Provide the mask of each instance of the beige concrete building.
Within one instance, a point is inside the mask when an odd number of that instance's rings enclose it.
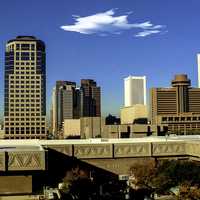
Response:
[[[104,125],[104,119],[103,119],[100,117],[84,117],[80,119],[81,127],[80,132],[81,130],[81,138],[92,138],[101,137],[101,127],[103,123]]]
[[[104,138],[139,138],[148,136],[153,135],[157,136],[158,135],[165,135],[164,133],[166,130],[166,125],[159,126],[155,125],[139,124],[125,124],[121,125],[106,125],[102,126],[102,130],[101,137]]]
[[[190,85],[190,81],[187,77],[187,75],[182,74],[180,75],[176,75],[174,80],[172,80],[172,88],[151,88],[151,118],[152,124],[164,125],[168,125],[169,132],[177,134],[200,134],[200,88],[192,88]]]
[[[0,139],[3,139],[5,134],[5,131],[4,130],[0,130]]]
[[[77,119],[66,120],[64,121],[63,130],[63,138],[66,138],[70,136],[75,137],[79,136],[83,139],[94,138],[100,138],[98,137],[105,138],[133,138],[144,137],[152,135],[165,135],[166,129],[166,125],[159,126],[155,125],[143,124],[131,124],[111,125],[107,125],[105,124],[105,120],[104,118],[96,117],[83,117],[85,118]]]
[[[81,123],[80,121],[82,120],[78,119],[65,119],[64,121],[63,136],[65,138],[72,136],[72,137],[76,136],[80,136],[81,135],[80,131],[81,127]]]
[[[147,109],[146,105],[138,104],[128,107],[125,107],[121,108],[120,112],[121,124],[131,124],[133,123],[135,119],[142,118],[147,118],[148,116]]]
[[[5,82],[4,105],[4,116],[5,138],[8,139],[46,139],[47,134],[46,127],[46,82],[45,49],[45,43],[32,36],[18,36],[17,38],[12,40],[8,41],[6,45],[5,68]]]

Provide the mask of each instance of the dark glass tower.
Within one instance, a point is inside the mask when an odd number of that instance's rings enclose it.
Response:
[[[81,82],[81,89],[83,94],[82,107],[82,117],[100,117],[101,115],[101,91],[99,85],[98,87],[96,83],[94,80],[88,79],[82,79]]]
[[[5,80],[4,103],[4,115],[5,137],[7,139],[36,139],[34,138],[42,139],[46,139],[46,61],[45,46],[44,42],[32,36],[19,36],[15,38],[17,39],[9,40],[6,45],[5,62]]]

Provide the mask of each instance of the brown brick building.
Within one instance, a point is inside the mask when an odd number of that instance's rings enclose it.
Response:
[[[200,133],[200,88],[192,88],[190,80],[187,77],[187,75],[182,74],[178,75],[175,75],[175,79],[171,82],[173,87],[169,88],[151,88],[151,118],[152,124],[157,124],[168,125],[169,133],[182,134],[195,134]]]

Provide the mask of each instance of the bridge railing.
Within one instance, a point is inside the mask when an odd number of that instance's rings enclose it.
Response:
[[[46,145],[47,148],[53,149],[69,156],[73,156],[82,159],[88,159],[113,158],[136,157],[151,157],[174,156],[184,156],[188,155],[193,156],[200,156],[200,142],[196,142],[174,141],[168,141],[164,142],[140,142],[132,143],[134,142],[116,143],[94,144],[89,143],[87,144],[73,144],[51,145]]]

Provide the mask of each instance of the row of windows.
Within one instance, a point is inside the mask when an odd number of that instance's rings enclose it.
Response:
[[[31,67],[27,66],[28,67],[17,67],[14,69],[19,70],[35,70],[35,67]]]
[[[10,88],[40,88],[40,85],[10,85]]]
[[[36,72],[34,71],[28,72],[30,71],[15,71],[15,74],[26,74],[24,75],[29,74],[36,74]]]
[[[10,102],[40,102],[40,99],[10,99]]]
[[[21,54],[20,56],[20,52],[16,52],[16,60],[25,60],[23,61],[28,60],[35,60],[35,56],[34,52],[30,53],[31,52],[21,52]]]
[[[27,76],[26,75],[26,79],[40,79],[40,76]],[[15,76],[10,76],[11,79],[15,79],[13,78],[18,79],[24,79],[25,77],[25,76],[17,76],[13,77]]]
[[[44,136],[27,136],[27,134],[24,138],[24,136],[19,137],[17,136],[9,136],[11,137],[8,136],[4,138],[6,139],[46,139],[46,137]]]
[[[40,113],[33,112],[35,113],[30,112],[24,113],[25,112],[20,113],[10,112],[10,116],[15,117],[13,116],[20,117],[18,116],[25,117],[23,116],[31,117],[36,116],[40,116]],[[10,121],[8,119],[4,121]],[[26,120],[28,120],[27,118]]]
[[[38,95],[32,95],[34,94],[30,95],[26,94],[28,95],[21,95],[17,94],[15,95],[11,94],[10,97],[11,98],[20,98],[18,97],[24,98],[24,97],[28,98],[32,97],[30,98],[36,98],[34,97],[39,98],[42,96]]]
[[[30,123],[29,122],[23,123],[25,122],[17,123],[19,122],[13,123],[14,122],[8,123],[9,122],[5,123],[6,126],[10,126],[8,125],[12,126],[16,125],[17,126],[22,125],[26,125],[30,126],[28,125],[36,126],[34,125],[38,126],[43,125],[44,127],[45,123],[44,122],[42,123],[39,122],[35,123],[34,122]],[[21,129],[24,128],[24,127],[21,127]],[[25,127],[27,128],[28,128],[30,127]],[[18,128],[20,127],[15,127]]]
[[[10,107],[14,107],[14,106],[18,107],[22,106],[20,107],[26,107],[24,106],[29,107],[35,107],[35,106],[39,107],[41,105],[39,104],[10,104]]]
[[[25,44],[16,44],[16,50],[35,50],[35,44],[29,44],[23,43]]]
[[[11,131],[7,130],[4,132],[7,134],[45,134],[46,133],[45,130],[41,130],[31,131],[31,132],[27,130],[26,131],[20,130],[22,131],[18,131],[10,130]],[[23,139],[22,137],[21,139]]]
[[[6,127],[5,130],[6,131],[10,130],[8,129],[13,130],[20,130],[21,128],[21,131],[27,130],[25,131],[30,130],[45,130],[45,127],[20,127],[22,128],[18,127]]]
[[[18,52],[17,50],[16,55],[16,57],[19,57],[21,54],[22,57],[35,56],[35,52],[26,52],[22,51],[24,52]]]
[[[10,93],[20,93],[18,92],[25,93],[25,92],[28,93],[36,93],[34,92],[39,93],[40,93],[40,90],[10,90]]]
[[[45,118],[21,118],[20,117],[21,121],[25,121],[23,120],[28,121],[45,121]],[[10,118],[10,121],[14,121],[19,118]],[[9,121],[9,118],[5,118],[5,121]],[[22,114],[22,113],[21,112],[21,114]]]
[[[200,120],[200,117],[162,117],[162,121],[195,121]]]
[[[21,84],[19,83],[24,84],[31,84],[29,83],[34,84],[40,84],[40,81],[28,81],[30,80],[26,81],[12,81],[14,80],[10,81],[10,84]]]
[[[15,112],[13,111],[17,112],[21,111],[22,112],[26,112],[33,111],[31,112],[38,111],[38,112],[41,110],[39,108],[35,109],[34,108],[28,109],[30,108],[23,109],[25,108],[17,109],[19,108],[14,109],[12,108],[11,107],[10,112]],[[41,115],[40,114],[40,113],[36,113],[37,114]]]
[[[33,62],[17,62],[14,64],[19,65],[30,65],[28,66],[32,65],[35,65],[35,63]]]
[[[45,127],[21,127],[21,131],[25,131],[26,129],[26,131],[31,130],[45,130]],[[20,129],[20,127],[7,127],[6,126],[5,131],[8,131],[10,129],[11,130],[15,130],[19,131]]]

